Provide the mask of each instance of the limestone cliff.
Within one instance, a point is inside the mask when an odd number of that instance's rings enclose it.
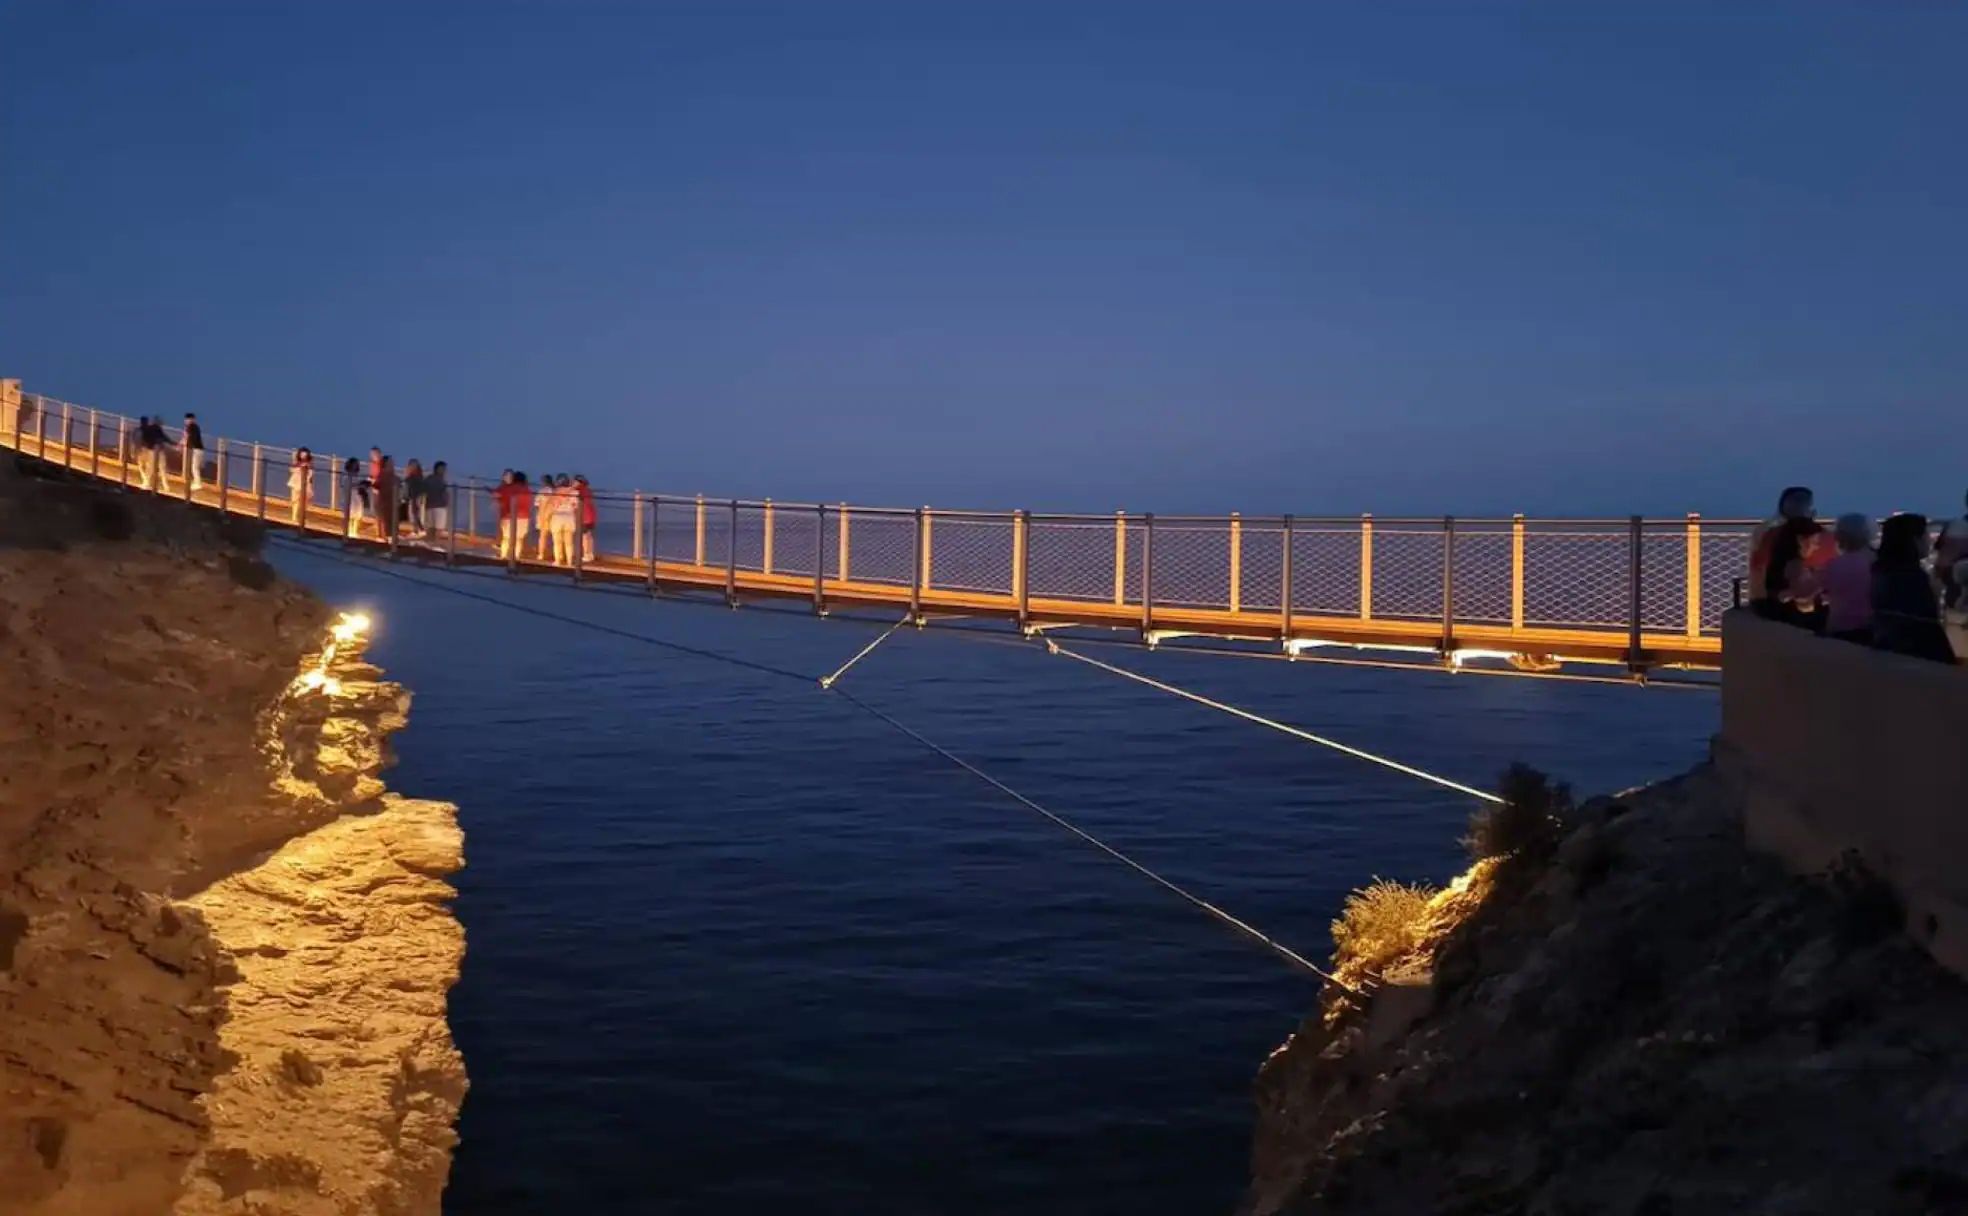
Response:
[[[1485,861],[1426,908],[1408,953],[1383,969],[1386,982],[1361,1005],[1335,996],[1262,1066],[1257,1087],[1258,1122],[1245,1213],[1731,1213],[1968,1213],[1968,990],[1904,936],[1890,891],[1855,870],[1806,881],[1747,851],[1729,793],[1707,768],[1669,783],[1586,806],[1548,856]]]
[[[444,877],[462,864],[462,844],[452,807],[391,797],[378,779],[409,697],[361,662],[358,636],[332,640],[330,610],[259,561],[256,530],[175,504],[0,470],[0,815],[0,1214],[436,1213],[465,1076],[443,1018],[464,946]]]

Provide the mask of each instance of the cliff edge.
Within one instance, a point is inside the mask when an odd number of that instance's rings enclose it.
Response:
[[[1329,988],[1325,1006],[1263,1064],[1256,1088],[1258,1116],[1245,1216],[1291,1213],[1809,1214],[1968,1212],[1968,990],[1902,933],[1904,915],[1887,885],[1848,865],[1817,879],[1794,877],[1744,845],[1739,805],[1707,766],[1676,780],[1565,812],[1544,847],[1485,857],[1445,892],[1409,894],[1390,939],[1358,1001]]]
[[[257,528],[163,501],[0,469],[0,743],[8,759],[0,768],[0,1212],[10,1216],[245,1213],[437,1213],[466,1079],[444,1017],[464,946],[445,877],[463,863],[454,807],[393,797],[379,779],[410,698],[361,660],[361,633],[259,559]]]

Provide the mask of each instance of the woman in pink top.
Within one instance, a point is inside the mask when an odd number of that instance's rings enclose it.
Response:
[[[1825,631],[1829,637],[1869,645],[1872,632],[1871,584],[1873,559],[1871,522],[1863,514],[1846,514],[1837,519],[1834,532],[1838,553],[1817,576],[1828,610]]]

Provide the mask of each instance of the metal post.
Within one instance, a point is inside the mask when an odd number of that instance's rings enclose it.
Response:
[[[1293,634],[1293,569],[1294,519],[1291,514],[1285,514],[1282,520],[1281,585],[1280,601],[1281,605],[1281,640],[1289,645]]]
[[[181,473],[184,501],[188,503],[193,502],[192,479],[193,449],[189,446],[187,438],[181,434],[180,444],[181,456]]]
[[[331,492],[336,493],[342,519],[341,526],[341,538],[345,547],[352,538],[352,510],[356,487],[353,483],[344,489],[340,487],[341,467],[336,458],[331,455]]]
[[[72,469],[74,464],[73,453],[72,415],[73,409],[72,404],[64,402],[63,406],[62,421],[62,445],[64,449],[64,467]]]
[[[216,452],[216,469],[219,486],[218,494],[219,508],[222,514],[228,510],[229,488],[228,482],[229,474],[227,457],[228,451],[227,441],[223,436],[217,439]]]
[[[25,406],[26,394],[20,393],[18,381],[10,381],[0,382],[10,398],[11,414],[12,447],[18,452],[21,445],[21,413]]]
[[[643,527],[642,496],[639,490],[632,492],[632,558],[639,560],[643,557]]]
[[[90,470],[92,476],[100,477],[99,413],[97,409],[91,408],[89,412],[89,436]]]
[[[764,574],[772,573],[774,562],[774,510],[772,502],[769,498],[764,501],[762,512],[762,556],[761,569]]]
[[[839,505],[837,510],[838,528],[837,581],[844,583],[850,578],[850,518],[848,505],[844,502]]]
[[[1456,534],[1454,516],[1445,516],[1443,522],[1443,556],[1442,589],[1443,626],[1441,648],[1445,655],[1454,651],[1454,571]]]
[[[257,518],[265,521],[267,509],[267,495],[265,461],[262,446],[256,442],[254,446],[253,491],[257,499]],[[304,489],[311,493],[311,469],[310,478],[305,486],[298,478],[291,492],[297,497],[301,497]],[[301,505],[300,519],[304,531],[307,514],[307,505],[304,501]],[[293,513],[290,505],[290,518]]]
[[[446,518],[446,564],[454,567],[456,563],[457,518],[456,505],[456,489],[447,485],[447,494],[451,496],[447,501],[445,510]]]
[[[813,596],[815,614],[825,615],[824,588],[825,528],[826,510],[824,504],[816,504],[816,532],[814,556],[814,573]]]
[[[925,525],[924,508],[918,507],[914,513],[914,525],[912,551],[912,567],[910,585],[910,616],[917,624],[921,624],[921,592],[925,565],[924,556]]]
[[[931,585],[933,577],[933,514],[927,505],[918,510],[919,557],[918,580],[922,590],[928,590]]]
[[[658,593],[658,564],[661,494],[653,495],[649,504],[650,516],[647,559],[649,564],[647,578],[649,591],[653,595]]]
[[[1144,635],[1151,633],[1153,600],[1152,587],[1152,566],[1154,535],[1154,514],[1150,512],[1143,515],[1143,549],[1141,566],[1142,586],[1142,611],[1141,628]]]
[[[1014,518],[1013,582],[1017,606],[1017,621],[1021,628],[1027,625],[1030,617],[1029,558],[1030,510],[1020,509]]]
[[[582,529],[582,514],[577,497],[575,507],[574,535],[571,546],[570,566],[574,583],[578,585],[582,580],[584,568],[583,554],[585,538]]]
[[[1373,562],[1373,523],[1371,515],[1362,515],[1361,526],[1360,562],[1359,573],[1360,595],[1359,618],[1365,621],[1372,618]]]
[[[1524,627],[1525,611],[1525,548],[1526,532],[1524,515],[1518,514],[1512,518],[1511,578],[1511,625],[1514,630],[1520,630]]]
[[[727,546],[726,594],[728,604],[733,607],[737,607],[736,584],[736,540],[738,532],[738,504],[735,499],[730,502],[729,511],[729,533]]]
[[[694,565],[701,567],[706,564],[706,506],[703,494],[698,494],[696,500]]]
[[[118,419],[117,454],[120,473],[120,484],[127,489],[130,478],[130,462],[128,456],[128,445],[129,431],[127,419]],[[17,430],[15,447],[18,447],[18,432]],[[16,424],[18,428],[18,418]]]
[[[1702,547],[1701,516],[1697,513],[1689,513],[1687,519],[1686,552],[1685,633],[1688,638],[1698,638],[1701,633],[1703,616],[1701,551]]]
[[[1629,635],[1628,662],[1630,669],[1636,672],[1644,669],[1641,641],[1642,581],[1642,518],[1636,514],[1629,519]]]
[[[1114,538],[1113,585],[1112,600],[1117,607],[1125,604],[1126,538],[1126,519],[1124,510],[1117,510],[1115,515]]]
[[[471,477],[466,479],[467,525],[467,535],[475,539],[477,535],[478,493],[479,488],[476,477]]]
[[[1233,614],[1241,610],[1241,518],[1239,513],[1232,512],[1229,523],[1229,576],[1228,599],[1229,609]]]
[[[46,460],[46,425],[47,419],[46,398],[37,397],[36,420],[37,456],[42,459]]]

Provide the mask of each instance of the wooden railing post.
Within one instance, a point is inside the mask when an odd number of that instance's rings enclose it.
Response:
[[[1287,513],[1282,520],[1281,585],[1280,594],[1281,616],[1281,640],[1288,645],[1292,641],[1293,628],[1294,588],[1293,559],[1294,537],[1294,517]]]
[[[1703,616],[1702,589],[1702,540],[1701,517],[1698,513],[1689,513],[1687,521],[1685,571],[1686,575],[1685,634],[1690,640],[1701,635]]]
[[[1511,568],[1511,627],[1518,631],[1524,627],[1525,611],[1525,543],[1526,537],[1525,518],[1521,513],[1512,517]]]
[[[1363,620],[1371,619],[1373,594],[1373,523],[1371,514],[1362,515],[1360,530],[1359,576],[1360,594],[1359,617]]]
[[[632,509],[633,513],[632,532],[632,557],[637,560],[642,559],[644,542],[643,527],[643,498],[639,490],[632,493]]]
[[[255,443],[253,458],[253,478],[252,491],[257,500],[257,518],[264,521],[266,517],[267,495],[265,460],[262,445]],[[304,527],[306,516],[306,505],[302,503],[301,519]],[[291,491],[296,495],[300,495],[302,488],[298,482]],[[290,518],[293,513],[290,505]]]
[[[1117,607],[1125,604],[1126,550],[1126,516],[1124,510],[1117,510],[1115,514],[1114,535],[1113,583],[1112,600]]]
[[[843,501],[837,508],[838,545],[836,578],[838,582],[847,582],[850,576],[850,517],[848,505]]]
[[[924,550],[926,525],[924,508],[918,507],[914,513],[914,521],[912,551],[912,566],[910,584],[910,617],[916,624],[921,625],[921,594],[924,571],[926,567]]]
[[[701,567],[706,566],[706,503],[702,494],[697,494],[696,499],[694,565]]]
[[[1029,622],[1029,546],[1030,510],[1020,509],[1014,517],[1012,578],[1014,595],[1017,606],[1017,621],[1022,630]]]
[[[1241,518],[1239,513],[1233,512],[1229,520],[1229,567],[1228,608],[1233,613],[1239,612],[1241,608]]]
[[[774,507],[771,499],[767,498],[764,503],[762,511],[762,525],[763,529],[761,570],[765,574],[771,574],[774,566]]]
[[[924,506],[918,510],[919,556],[918,581],[920,591],[929,591],[933,580],[933,515],[930,507]]]

